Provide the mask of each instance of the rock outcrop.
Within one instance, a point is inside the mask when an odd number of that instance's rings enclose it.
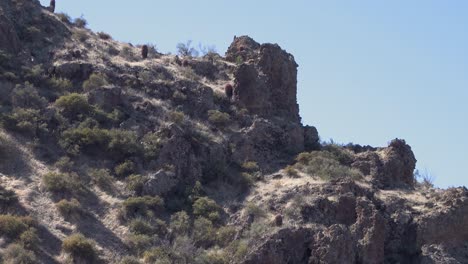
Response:
[[[249,110],[251,113],[266,117],[275,117],[282,118],[289,121],[298,123],[300,122],[299,109],[296,96],[297,90],[297,64],[292,55],[283,50],[277,44],[264,44],[260,45],[248,37],[244,36],[235,39],[229,48],[226,54],[227,60],[231,59],[241,57],[243,61],[234,74],[235,78],[234,95],[235,100],[243,107]]]

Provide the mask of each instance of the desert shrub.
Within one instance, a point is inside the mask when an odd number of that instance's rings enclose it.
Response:
[[[87,23],[88,24],[86,20],[82,17],[78,18],[77,17],[74,21],[74,25],[80,28],[82,28],[86,27]]]
[[[154,213],[163,211],[164,207],[164,201],[158,196],[154,197],[150,196],[144,196],[140,197],[131,197],[123,202],[123,211],[127,217],[146,216],[153,216]]]
[[[222,210],[220,206],[213,200],[206,197],[201,197],[194,202],[192,208],[193,206],[193,212],[195,216],[201,216],[206,218],[214,222],[219,221],[220,219],[220,213]]]
[[[187,96],[181,92],[179,91],[175,91],[173,94],[172,98],[177,102],[184,102],[187,98]]]
[[[25,217],[9,215],[0,215],[0,236],[5,236],[11,239],[15,239],[19,238],[22,233],[26,231],[31,227],[35,225],[34,221],[29,217]]]
[[[177,124],[181,124],[185,119],[185,116],[183,112],[177,111],[173,111],[169,113],[169,117],[170,121],[171,121]]]
[[[131,256],[126,256],[118,263],[121,264],[141,264],[141,263],[138,258]]]
[[[81,234],[72,234],[63,240],[62,246],[62,250],[67,253],[70,254],[74,261],[80,260],[85,262],[80,263],[95,263],[97,260],[97,251],[95,247],[95,242],[85,237]]]
[[[13,107],[23,108],[27,108],[40,109],[44,108],[47,103],[47,100],[39,95],[37,89],[31,83],[25,82],[27,83],[16,85],[12,92],[11,98]]]
[[[221,247],[225,247],[229,245],[234,239],[236,234],[236,230],[235,227],[231,226],[223,226],[218,229],[216,233],[216,240],[217,244]]]
[[[126,189],[133,192],[138,196],[142,193],[144,185],[147,180],[147,178],[141,175],[137,174],[132,174],[126,178]]]
[[[129,160],[126,160],[126,161],[116,166],[114,170],[115,174],[120,177],[125,177],[133,173],[135,169],[135,163]]]
[[[254,219],[262,218],[266,216],[266,212],[259,206],[252,202],[248,202],[246,206],[244,210],[245,210],[245,214],[250,215],[254,217]]]
[[[4,250],[3,255],[3,261],[5,261],[1,263],[10,264],[34,264],[39,263],[35,255],[32,251],[25,249],[22,245],[16,244],[11,244]]]
[[[103,190],[110,190],[113,184],[113,178],[111,175],[109,170],[105,169],[90,169],[88,173],[91,178],[93,183]]]
[[[160,136],[156,133],[149,132],[142,139],[142,143],[143,153],[144,157],[149,160],[156,159],[162,146],[162,140]]]
[[[230,120],[230,118],[229,114],[216,110],[209,110],[208,113],[208,121],[217,126],[224,126],[228,124]]]
[[[122,159],[126,157],[134,155],[139,154],[140,150],[141,150],[141,146],[138,140],[136,132],[123,130],[114,129],[109,131],[109,137],[110,139],[107,148],[107,150],[111,156],[117,159]],[[127,166],[131,166],[131,163],[128,163]]]
[[[109,40],[113,38],[108,34],[109,33],[102,32],[98,32],[97,34],[100,39],[105,40]]]
[[[197,57],[199,53],[193,46],[192,48],[192,41],[190,40],[185,43],[178,43],[176,47],[177,48],[177,52],[180,56],[189,57]]]
[[[351,168],[342,164],[338,159],[337,154],[327,151],[315,151],[305,154],[303,153],[299,155],[298,160],[301,169],[311,176],[317,176],[324,180],[329,180],[344,177],[348,177],[353,179],[357,179],[363,176],[357,169]]]
[[[427,188],[433,188],[434,186],[434,181],[435,179],[427,170],[422,172],[418,170],[415,170],[414,175],[415,182],[416,182],[421,186]]]
[[[181,211],[176,213],[171,216],[170,228],[172,232],[180,235],[184,235],[188,233],[190,229],[190,218],[188,214],[184,211]]]
[[[81,190],[82,187],[77,175],[66,173],[49,172],[43,175],[42,181],[45,188],[49,191],[54,193],[69,194],[75,193]]]
[[[70,94],[62,96],[56,100],[55,104],[61,111],[65,116],[71,117],[75,117],[82,114],[86,115],[90,113],[93,109],[91,105],[88,102],[87,98],[83,95],[75,93]]]
[[[192,69],[194,68],[188,67],[181,67],[180,69],[179,67],[179,71],[182,76],[189,80],[198,81],[200,81],[201,77]],[[186,62],[185,60],[184,62]]]
[[[25,78],[30,82],[37,85],[38,84],[43,80],[45,76],[44,71],[42,64],[37,64],[31,67],[23,66],[22,68],[24,75]]]
[[[97,128],[79,127],[80,128],[69,129],[63,132],[59,144],[71,154],[77,154],[82,151],[86,151],[90,153],[101,152],[99,153],[105,152],[106,155],[117,159],[121,159],[125,157],[137,154],[140,150],[140,146],[135,132],[120,130],[116,129],[112,130],[101,129]]]
[[[299,174],[298,173],[295,167],[291,165],[289,165],[285,167],[284,172],[290,177],[298,177]]]
[[[197,217],[199,218],[195,219],[192,231],[192,237],[196,245],[203,247],[207,247],[212,246],[216,239],[216,233],[212,223],[209,219],[202,217]]]
[[[56,15],[62,22],[67,24],[71,24],[71,18],[68,14],[64,13],[57,13]]]
[[[95,128],[77,128],[75,129],[70,129],[63,132],[59,142],[61,146],[65,149],[71,154],[77,154],[84,150],[96,149],[101,149],[106,147],[109,141],[109,135],[108,130],[101,129]]]
[[[58,210],[64,217],[71,218],[76,218],[80,217],[83,213],[84,212],[79,201],[75,199],[67,200],[63,199],[56,204]]]
[[[120,54],[120,55],[125,59],[129,61],[135,61],[136,59],[136,57],[134,53],[133,54],[133,49],[129,46],[125,46],[121,49]]]
[[[153,239],[150,236],[146,235],[134,235],[132,234],[126,238],[126,243],[130,249],[138,255],[140,255],[152,246]]]
[[[43,118],[39,110],[19,108],[15,108],[10,114],[4,116],[4,124],[7,129],[17,132],[21,133],[24,135],[33,136],[37,136],[41,132],[48,132],[47,126],[47,122]]]
[[[4,73],[0,75],[0,77],[3,76],[3,78],[4,78],[11,81],[16,81],[18,78],[16,74],[12,72],[2,72]]]
[[[4,210],[17,203],[18,199],[16,194],[15,192],[11,190],[7,190],[0,186],[0,209]],[[1,160],[1,156],[0,154],[0,158]]]
[[[85,30],[81,30],[82,29],[78,30],[75,30],[73,33],[73,38],[74,38],[82,42],[84,42],[89,39],[89,35],[87,31]]]
[[[170,251],[169,249],[161,247],[156,247],[144,252],[143,256],[144,262],[149,264],[156,263],[166,264],[167,262],[168,264],[172,263],[172,261]]]
[[[24,248],[29,249],[36,249],[40,242],[40,240],[38,236],[37,231],[35,228],[29,228],[29,229],[22,233],[19,238],[20,243]]]
[[[83,83],[83,89],[87,91],[94,89],[100,88],[105,86],[108,85],[107,75],[106,77],[104,74],[94,73],[90,75],[90,77],[84,82]]]
[[[73,86],[72,82],[69,80],[65,78],[59,78],[53,77],[48,80],[48,85],[54,90],[62,92],[70,90]]]
[[[353,161],[353,157],[351,151],[339,145],[335,144],[328,144],[323,146],[323,151],[325,151],[331,153],[335,158],[337,160],[341,163],[340,164],[349,166]]]
[[[241,173],[242,184],[246,186],[245,187],[253,186],[254,185],[256,180],[257,180],[257,177],[253,174],[245,172]]]
[[[197,264],[228,264],[230,259],[228,257],[226,253],[221,250],[210,250],[208,251],[203,252],[198,256],[197,256],[195,260]]]
[[[306,203],[306,201],[302,195],[296,195],[292,198],[292,202],[289,205],[289,206],[285,208],[284,213],[288,218],[293,219],[300,219],[301,217],[301,211],[304,206]]]
[[[253,240],[257,240],[259,239],[271,229],[271,226],[266,223],[262,221],[256,221],[251,224],[249,229],[246,235],[249,239]]]
[[[74,163],[69,157],[65,156],[63,157],[62,157],[56,162],[55,162],[54,166],[64,172],[71,172],[73,168],[74,164]]]
[[[250,172],[254,172],[259,170],[259,167],[257,163],[253,161],[247,161],[242,164],[242,168],[246,171]]]
[[[146,235],[151,236],[155,234],[155,230],[151,224],[147,221],[141,218],[136,218],[138,219],[133,219],[129,224],[129,229],[133,234],[140,235]]]

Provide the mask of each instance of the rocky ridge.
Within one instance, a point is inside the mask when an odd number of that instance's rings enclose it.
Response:
[[[414,175],[416,160],[410,146],[402,139],[392,140],[387,147],[380,148],[320,143],[317,128],[301,124],[297,99],[297,65],[293,56],[274,44],[260,44],[246,36],[236,37],[224,56],[210,53],[202,57],[164,55],[146,47],[147,59],[140,55],[142,47],[118,42],[103,33],[94,33],[62,14],[55,14],[35,1],[7,0],[0,2],[0,93],[2,130],[0,136],[0,251],[5,262],[17,261],[11,252],[13,247],[38,263],[236,263],[468,263],[468,190],[463,187],[444,190],[418,183]],[[17,238],[5,230],[10,215],[33,218],[25,226],[33,226],[38,240],[35,246],[26,243],[24,229]],[[92,253],[67,250],[67,241],[79,232],[92,241]],[[64,214],[60,203],[78,207],[79,214]],[[59,174],[55,181],[66,179],[62,186],[52,186],[47,179]],[[227,83],[233,87],[232,99],[223,92]]]

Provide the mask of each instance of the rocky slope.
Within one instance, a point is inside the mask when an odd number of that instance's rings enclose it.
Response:
[[[340,263],[468,263],[468,190],[464,188],[439,189],[417,182],[414,175],[416,159],[404,140],[394,139],[384,148],[320,143],[315,127],[301,125],[297,100],[297,65],[293,56],[274,44],[260,44],[246,36],[235,38],[224,57],[213,53],[198,57],[161,54],[146,44],[145,48],[115,41],[107,34],[90,32],[81,19],[73,21],[64,14],[55,14],[35,0],[5,0],[0,2],[0,215],[0,253],[4,263]],[[142,50],[149,50],[147,58],[143,58]]]

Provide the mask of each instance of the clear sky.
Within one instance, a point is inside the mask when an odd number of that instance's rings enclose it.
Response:
[[[417,167],[434,175],[437,187],[468,185],[468,174],[465,167],[468,163],[468,1],[462,0],[443,1],[435,0],[399,0],[387,1],[365,0],[354,1],[342,0],[292,0],[288,1],[270,0],[197,0],[160,1],[150,0],[127,1],[119,0],[57,0],[57,9],[74,17],[84,16],[92,30],[109,32],[115,39],[135,44],[154,43],[161,52],[175,52],[176,43],[188,40],[216,46],[218,52],[224,54],[234,35],[249,35],[259,42],[277,43],[294,55],[299,65],[298,97],[303,123],[316,126],[323,140],[331,139],[340,143],[352,142],[365,145],[384,146],[393,138],[404,138],[412,147],[418,160]],[[40,0],[45,6],[49,0]]]

